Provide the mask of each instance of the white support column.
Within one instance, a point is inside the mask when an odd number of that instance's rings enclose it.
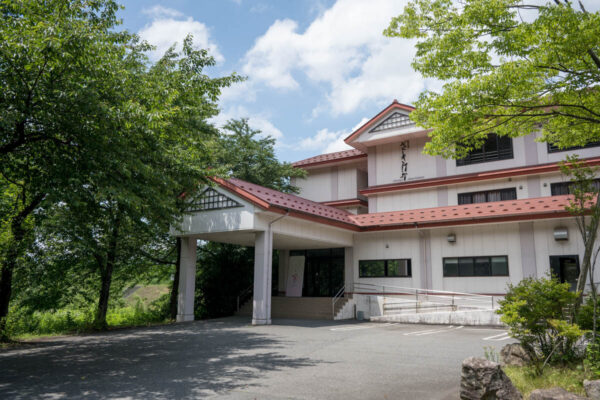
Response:
[[[354,288],[354,256],[353,247],[345,247],[345,264],[344,273],[345,293],[353,292]]]
[[[267,231],[255,233],[255,250],[254,273],[253,310],[253,314],[252,325],[266,325],[271,324],[271,305],[272,271],[272,232],[269,228]]]
[[[197,241],[195,238],[181,237],[181,244],[180,270],[178,292],[178,305],[177,322],[194,321],[194,304],[195,290],[196,268],[196,253]]]

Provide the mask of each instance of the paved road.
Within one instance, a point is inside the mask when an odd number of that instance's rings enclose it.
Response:
[[[360,322],[276,320],[272,326],[252,327],[245,318],[227,318],[216,320],[110,332],[106,334],[53,338],[17,349],[0,350],[0,399],[53,399],[74,398],[97,399],[178,399],[183,398],[248,399],[457,399],[461,360],[472,355],[482,356],[484,346],[493,346],[498,350],[510,340],[502,330],[480,328],[391,324]]]

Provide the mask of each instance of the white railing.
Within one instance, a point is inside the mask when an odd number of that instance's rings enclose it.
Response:
[[[453,311],[460,308],[467,309],[477,309],[492,310],[497,308],[497,301],[501,296],[486,295],[427,289],[395,286],[368,284],[370,283],[354,283],[353,288],[353,294],[377,295],[384,297],[384,304],[389,304],[388,299],[394,300],[391,304],[406,305],[409,308],[414,306],[417,311],[425,302],[432,307],[439,306],[444,306],[451,307]]]
[[[332,299],[332,319],[335,319],[335,306],[338,301],[345,293],[345,286],[342,286],[338,292],[336,293]]]

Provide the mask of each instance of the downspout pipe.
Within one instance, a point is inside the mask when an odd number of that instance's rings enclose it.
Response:
[[[273,267],[272,261],[273,255],[273,242],[272,225],[276,222],[277,222],[281,220],[289,215],[289,208],[286,212],[286,214],[279,217],[268,223],[267,234],[267,238],[269,242],[268,248],[271,250],[268,255],[268,262],[270,266],[271,264],[271,270]],[[268,278],[269,285],[268,286],[270,291],[272,292],[272,272]]]

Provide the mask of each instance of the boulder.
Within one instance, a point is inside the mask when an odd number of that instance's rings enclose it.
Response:
[[[478,400],[482,399],[489,400],[521,400],[522,396],[502,370],[500,364],[481,358],[471,357],[464,360],[462,365],[460,395],[460,398],[464,400]]]
[[[584,380],[583,385],[586,393],[588,397],[589,398],[593,400],[600,400],[600,380]]]
[[[517,343],[508,344],[503,347],[500,352],[500,356],[502,361],[505,365],[524,366],[530,363],[531,359],[524,349],[521,345]]]
[[[529,399],[532,400],[585,400],[586,398],[577,395],[567,391],[564,389],[559,387],[555,387],[550,389],[537,389],[531,392]]]

